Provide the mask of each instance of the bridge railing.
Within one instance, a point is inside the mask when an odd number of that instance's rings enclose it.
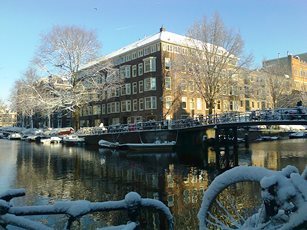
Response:
[[[176,129],[194,127],[206,125],[226,123],[241,122],[265,121],[286,120],[307,120],[307,107],[297,107],[295,108],[280,108],[272,110],[256,110],[242,113],[238,112],[231,112],[219,114],[206,115],[202,116],[198,116],[198,118],[189,118],[174,120],[169,120],[157,121],[153,120],[144,122],[139,122],[132,124],[119,124],[102,127],[85,127],[80,129],[79,134],[88,135],[94,134],[111,133],[115,133],[128,132],[140,130],[153,130],[172,129]]]
[[[51,229],[51,228],[37,221],[35,221],[24,217],[27,216],[56,215],[61,214],[68,217],[66,222],[65,229],[73,229],[73,223],[88,214],[96,212],[102,212],[118,210],[127,210],[129,220],[127,224],[117,226],[117,229],[138,229],[139,225],[138,219],[139,217],[141,208],[147,208],[145,207],[153,208],[161,212],[165,216],[168,223],[168,229],[173,230],[173,217],[168,207],[158,200],[146,198],[142,198],[138,193],[134,192],[127,193],[123,200],[116,201],[96,202],[90,202],[85,200],[73,201],[67,201],[57,202],[53,205],[26,206],[16,207],[12,206],[9,202],[11,199],[25,195],[25,189],[12,189],[0,195],[0,227],[6,228],[9,225],[23,228],[36,230]]]

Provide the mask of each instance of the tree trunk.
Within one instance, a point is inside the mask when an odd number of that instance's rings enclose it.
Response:
[[[51,116],[52,115],[48,114],[48,128],[52,127],[51,126]]]
[[[33,122],[34,124],[33,120],[33,116],[31,114],[30,119],[30,127],[32,130],[34,126]]]
[[[213,114],[214,106],[214,100],[210,100],[208,104],[209,108],[209,112],[208,110],[209,115],[212,115]]]
[[[73,112],[72,113],[72,125],[75,131],[77,131],[80,127],[80,109],[78,108]]]

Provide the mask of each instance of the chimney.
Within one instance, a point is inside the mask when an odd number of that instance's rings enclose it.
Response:
[[[162,25],[161,29],[160,27],[160,32],[166,31],[165,27]]]

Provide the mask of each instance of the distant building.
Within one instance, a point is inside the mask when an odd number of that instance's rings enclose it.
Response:
[[[289,76],[293,83],[293,90],[301,91],[303,92],[307,92],[307,53],[302,53],[304,54],[292,55],[288,55],[287,57],[283,57],[275,59],[268,60],[263,62],[263,67],[270,66],[274,65],[281,66],[286,70],[286,74]]]
[[[0,110],[0,127],[11,126],[16,126],[17,122],[17,113],[12,111],[8,109],[3,108],[1,109]]]

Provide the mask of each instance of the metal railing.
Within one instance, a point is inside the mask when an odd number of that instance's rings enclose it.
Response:
[[[132,124],[121,124],[113,125],[102,127],[86,127],[82,128],[77,132],[78,134],[87,135],[107,133],[118,133],[135,131],[146,130],[152,130],[175,129],[186,128],[218,124],[226,123],[249,122],[267,121],[298,120],[307,120],[307,107],[297,107],[295,108],[282,108],[271,110],[258,110],[247,112],[242,113],[238,112],[231,112],[220,114],[215,114],[203,116],[199,116],[197,119],[191,118],[182,119],[176,120],[171,120],[157,121],[153,120],[144,122],[140,122]]]
[[[88,214],[96,212],[102,212],[120,210],[126,210],[128,214],[129,222],[126,224],[118,226],[122,229],[138,229],[139,227],[138,217],[139,217],[141,208],[153,208],[164,214],[168,223],[168,229],[173,230],[173,217],[168,207],[160,201],[158,200],[147,198],[142,198],[137,192],[131,192],[127,194],[123,200],[116,201],[96,202],[90,202],[85,200],[73,201],[67,201],[57,202],[53,205],[25,206],[17,207],[11,206],[10,201],[11,199],[25,195],[25,189],[12,189],[0,195],[0,227],[7,228],[9,225],[29,229],[38,230],[53,229],[39,222],[25,217],[26,216],[49,215],[56,215],[61,214],[67,216],[67,221],[64,229],[71,229],[74,222],[79,220],[82,217]]]

